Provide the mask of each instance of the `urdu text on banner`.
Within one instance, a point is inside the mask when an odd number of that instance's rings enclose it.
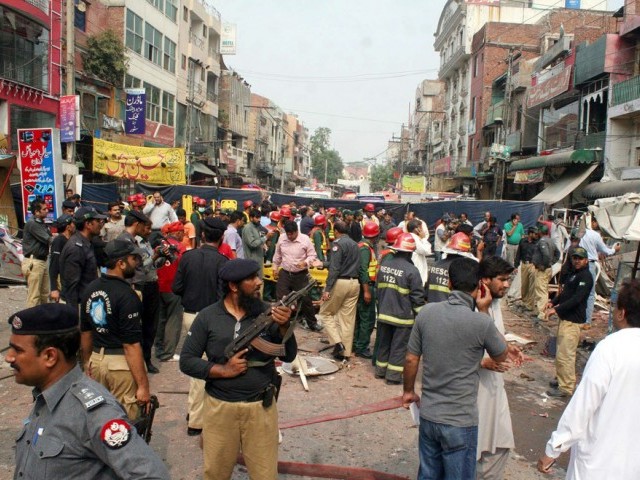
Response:
[[[155,148],[124,145],[94,138],[93,171],[115,177],[158,184],[168,185],[185,184],[185,148]]]

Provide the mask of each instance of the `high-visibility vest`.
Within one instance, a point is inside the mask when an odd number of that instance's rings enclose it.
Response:
[[[327,258],[328,246],[327,237],[325,233],[322,228],[318,226],[314,226],[310,232],[309,237],[313,240],[315,233],[319,231],[321,233],[322,237],[322,242],[320,246],[321,249],[325,257],[325,259]]]
[[[333,221],[329,220],[327,220],[327,232],[328,240],[331,242],[335,240],[334,223]]]
[[[378,270],[383,260],[386,256],[390,254],[392,255],[396,252],[390,248],[384,248],[380,253],[377,266]]]
[[[368,268],[368,275],[370,281],[375,282],[377,274],[378,267],[378,263],[375,254],[374,249],[367,243],[362,241],[357,244],[361,248],[365,247],[369,249],[370,254],[370,258]]]

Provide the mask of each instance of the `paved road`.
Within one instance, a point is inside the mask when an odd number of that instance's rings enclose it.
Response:
[[[415,479],[417,469],[417,429],[412,426],[408,411],[397,409],[353,418],[285,430],[280,456],[280,460],[370,468]],[[552,476],[542,476],[535,471],[535,462],[562,412],[565,402],[547,399],[543,394],[548,381],[553,375],[553,362],[541,354],[547,334],[546,330],[532,327],[530,320],[517,317],[505,308],[505,322],[508,331],[529,336],[537,342],[525,350],[531,359],[521,368],[505,374],[517,446],[510,461],[506,478],[516,480],[564,477],[561,468]],[[357,359],[348,366],[332,375],[310,379],[310,392],[304,392],[297,378],[285,376],[279,407],[281,421],[307,418],[318,415],[342,411],[399,396],[402,390],[396,386],[388,386],[373,377],[373,369],[370,363]],[[157,415],[152,445],[169,466],[174,479],[201,479],[201,455],[198,438],[186,436],[186,394],[189,380],[179,373],[176,363],[162,363],[160,374],[151,377],[152,391],[157,392],[162,405]],[[14,384],[12,378],[0,379],[0,445],[11,446],[21,422],[31,408],[30,388]],[[8,327],[5,319],[24,305],[25,291],[24,287],[0,288],[0,349],[4,350],[8,342]],[[12,478],[14,448],[2,448],[0,452],[0,480]],[[303,330],[298,333],[301,346],[306,352],[316,352],[324,346],[319,340],[321,335]],[[242,467],[237,467],[235,478],[242,479],[249,478]],[[0,369],[0,377],[10,376],[11,372],[4,365]],[[281,475],[286,479],[301,478],[290,475]]]

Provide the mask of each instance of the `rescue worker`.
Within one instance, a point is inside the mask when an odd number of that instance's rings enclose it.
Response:
[[[364,213],[361,223],[363,230],[365,226],[368,222],[373,222],[379,225],[379,220],[375,213],[375,206],[371,203],[367,203],[363,209]]]
[[[190,221],[194,226],[196,230],[196,246],[200,245],[202,234],[202,229],[201,222],[203,218],[207,205],[206,199],[195,196],[193,198],[194,207],[190,216]]]
[[[331,244],[335,239],[334,228],[334,224],[336,220],[337,208],[331,207],[326,209],[326,218],[327,224],[325,232],[328,240]]]
[[[324,265],[328,261],[328,253],[329,243],[325,232],[326,222],[326,217],[323,215],[319,215],[314,218],[314,225],[309,234],[315,249],[319,261],[323,262]]]
[[[129,418],[134,421],[140,415],[140,408],[149,404],[150,396],[149,384],[141,345],[142,339],[141,317],[142,313],[142,303],[127,281],[133,277],[137,266],[140,262],[143,252],[130,242],[123,240],[113,240],[104,248],[107,259],[106,274],[90,283],[82,299],[81,318],[82,356],[85,368],[92,378],[105,386],[123,406]]]
[[[271,264],[275,253],[276,246],[280,236],[281,232],[280,224],[282,217],[279,211],[273,211],[269,214],[270,222],[271,222],[266,228],[272,234],[270,239],[267,242],[267,249],[265,253],[265,264]],[[265,279],[263,297],[265,301],[275,301],[276,297],[276,281],[269,281]]]
[[[246,225],[250,223],[250,213],[252,209],[254,204],[253,201],[249,200],[245,200],[243,203],[243,208],[244,224]]]
[[[478,260],[471,254],[471,244],[469,236],[462,232],[458,232],[451,237],[442,251],[444,259],[432,264],[429,268],[429,272],[426,289],[426,298],[429,303],[446,301],[451,293],[449,287],[449,267],[453,260],[462,256]]]
[[[416,315],[424,304],[424,290],[420,273],[411,261],[411,257],[416,248],[415,238],[409,233],[403,233],[397,237],[393,247],[395,252],[394,256],[387,255],[378,272],[376,282],[376,286],[378,294],[377,343],[377,349],[375,363],[375,378],[384,379],[388,385],[396,385],[401,383],[407,346]]]
[[[360,264],[358,246],[348,235],[348,226],[343,222],[337,222],[334,226],[336,238],[332,245],[329,263],[329,270],[325,288],[321,298],[322,303],[319,314],[326,329],[330,343],[334,345],[333,357],[339,361],[347,360],[352,352],[357,302],[360,290],[359,279],[359,268]]]
[[[379,252],[379,256],[378,263],[380,265],[385,257],[391,254],[392,256],[395,252],[392,247],[399,235],[405,232],[399,227],[394,227],[386,231],[385,235],[386,247]]]
[[[73,221],[76,227],[76,232],[69,239],[62,250],[60,258],[61,297],[66,303],[77,307],[85,290],[90,283],[98,277],[98,267],[95,253],[91,243],[92,239],[99,236],[106,216],[98,213],[93,207],[81,207],[73,214]]]
[[[366,223],[363,228],[363,240],[358,243],[360,259],[359,279],[361,287],[357,307],[357,313],[354,334],[354,344],[353,349],[357,357],[372,359],[372,354],[370,348],[370,339],[375,325],[376,295],[375,283],[378,270],[377,256],[375,249],[380,230],[378,224],[372,221]]]

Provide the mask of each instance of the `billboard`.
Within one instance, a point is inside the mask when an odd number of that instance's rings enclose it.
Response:
[[[237,42],[236,39],[237,32],[236,25],[228,22],[224,22],[222,26],[220,49],[220,55],[235,55],[236,53]]]
[[[30,202],[39,198],[43,200],[49,210],[46,221],[50,222],[57,218],[59,213],[59,205],[63,200],[62,159],[60,149],[60,134],[58,129],[49,128],[17,129],[19,167],[20,171],[23,217],[26,223],[32,215],[28,208]]]
[[[78,95],[60,96],[60,141],[63,143],[78,141],[80,140],[80,122],[79,111],[80,107]]]
[[[425,176],[409,176],[403,175],[402,180],[402,192],[407,193],[425,193]]]
[[[150,183],[172,185],[185,184],[185,148],[154,148],[125,145],[94,138],[93,149],[93,171],[114,177]]]
[[[130,134],[145,134],[146,103],[146,96],[145,89],[126,89],[126,96],[125,119],[125,133]]]

